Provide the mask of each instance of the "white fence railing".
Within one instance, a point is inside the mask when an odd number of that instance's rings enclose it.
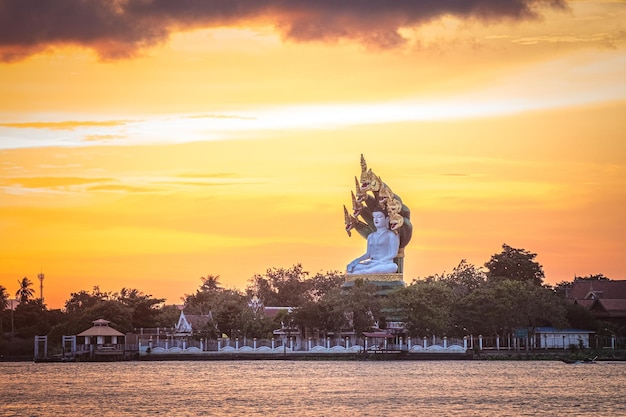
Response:
[[[404,351],[409,352],[449,352],[453,353],[464,352],[469,348],[468,341],[463,339],[443,338],[397,338],[393,339],[381,338],[364,338],[360,339],[346,338],[313,338],[287,337],[268,339],[243,338],[198,339],[175,337],[161,338],[149,337],[147,338],[139,338],[138,345],[139,353],[143,355],[147,354],[218,353],[302,353],[310,352],[319,353],[344,353]]]

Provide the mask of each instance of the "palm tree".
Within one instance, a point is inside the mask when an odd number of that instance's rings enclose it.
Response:
[[[9,295],[5,287],[1,285],[0,286],[0,335],[3,334],[3,330],[2,313],[8,305],[9,301]]]
[[[219,281],[220,277],[219,275],[212,275],[210,274],[205,277],[201,277],[200,280],[201,279],[203,283],[201,286],[201,291],[211,291],[218,290],[220,289],[220,285]]]
[[[33,298],[34,294],[34,290],[31,288],[33,284],[26,276],[22,280],[18,280],[19,288],[16,293],[16,298],[18,298],[21,303],[26,303],[31,298]]]
[[[0,286],[0,312],[4,310],[8,305],[9,297],[8,293],[5,287],[1,285]]]

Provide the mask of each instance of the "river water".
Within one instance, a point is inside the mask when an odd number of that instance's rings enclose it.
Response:
[[[276,361],[199,361],[80,363],[0,363],[0,416],[230,416],[486,416],[626,416],[626,363],[568,364],[552,361]]]

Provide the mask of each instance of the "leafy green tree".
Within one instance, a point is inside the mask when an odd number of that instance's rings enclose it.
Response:
[[[503,334],[509,332],[518,327],[527,327],[546,326],[565,327],[567,323],[565,318],[566,314],[564,306],[550,288],[539,287],[529,282],[510,280],[503,280],[488,283],[459,300],[454,311],[454,320],[460,328],[467,328],[475,334]]]
[[[361,335],[364,332],[370,330],[375,326],[376,322],[380,320],[382,307],[380,299],[377,295],[377,289],[375,285],[357,278],[352,288],[348,291],[342,292],[339,301],[343,303],[345,315],[350,318],[352,327],[357,335]]]
[[[123,305],[130,309],[132,317],[132,326],[135,328],[143,328],[155,326],[155,321],[159,313],[158,307],[166,300],[164,299],[157,299],[136,289],[122,288],[120,292],[115,294],[113,297]]]
[[[217,276],[208,275],[207,277],[201,277],[202,284],[195,294],[185,295],[185,310],[187,314],[212,315],[212,320],[203,331],[206,337],[220,336],[224,334],[230,337],[247,336],[248,331],[255,332],[260,331],[258,324],[248,323],[248,319],[252,321],[254,317],[248,314],[250,309],[247,304],[246,296],[238,290],[220,288]],[[217,327],[217,333],[214,332]]]
[[[583,277],[575,276],[574,281],[611,281],[611,279],[607,277],[600,273],[601,274],[591,274]]]
[[[337,271],[329,271],[325,273],[318,273],[310,279],[309,283],[310,285],[310,299],[317,301],[321,299],[329,292],[339,289],[344,280],[343,272]]]
[[[34,290],[31,288],[33,284],[27,277],[25,277],[18,281],[19,287],[16,293],[16,298],[19,299],[20,303],[27,303],[30,299],[34,297]]]
[[[165,305],[158,309],[158,313],[155,318],[153,326],[160,327],[175,327],[176,324],[180,316],[180,311],[177,305]]]
[[[288,269],[282,268],[271,268],[267,270],[265,275],[256,274],[250,279],[248,287],[246,291],[249,297],[256,295],[261,299],[266,306],[281,306],[298,307],[302,305],[307,301],[311,299],[310,293],[311,283],[307,278],[309,273],[303,270],[301,264],[297,264]]]
[[[315,301],[307,301],[303,306],[296,308],[293,314],[295,324],[303,331],[307,328],[313,330],[317,329],[321,333],[323,338],[327,337],[329,333],[336,333],[349,325],[346,307],[346,301],[348,294],[344,293],[338,288],[332,288],[325,292],[319,300]]]
[[[51,316],[45,306],[40,299],[36,299],[27,302],[21,303],[15,308],[14,315],[14,321],[16,332],[21,338],[31,338],[37,335],[47,334],[54,323]]]
[[[465,295],[478,288],[486,282],[486,275],[483,271],[472,264],[468,263],[466,259],[462,259],[459,264],[453,269],[452,273],[443,275],[439,279],[453,290],[456,295]]]
[[[224,290],[220,292],[219,296],[216,300],[216,304],[211,312],[220,334],[225,334],[231,337],[243,336],[244,320],[248,307],[246,298],[241,292],[234,290]]]
[[[121,332],[128,332],[133,330],[133,307],[119,300],[120,295],[109,292],[102,292],[98,286],[94,286],[91,292],[83,290],[71,294],[69,299],[65,303],[64,309],[66,320],[53,328],[53,336],[78,334],[92,326],[93,321],[100,319],[105,319],[111,322],[111,326]],[[123,289],[124,297],[128,297],[127,301],[143,294],[137,290],[129,290]],[[152,327],[152,324],[144,327]]]
[[[113,297],[110,292],[102,292],[98,286],[94,286],[92,292],[90,293],[84,290],[70,294],[70,298],[66,301],[64,306],[65,312],[70,315],[77,314],[86,309],[94,306],[102,302],[111,300]]]
[[[573,282],[569,281],[561,281],[553,286],[552,288],[555,294],[561,298],[565,299],[567,295],[567,291],[571,288],[572,288]]]
[[[453,290],[445,283],[441,281],[428,282],[424,281],[414,281],[413,283],[390,294],[387,300],[387,304],[397,314],[411,336],[423,336],[430,333],[442,335],[451,328],[452,312]]]
[[[570,326],[574,328],[589,330],[597,330],[599,327],[599,322],[590,310],[578,304],[568,303],[563,303],[566,310],[566,318]]]
[[[486,278],[490,281],[499,281],[510,280],[524,282],[529,282],[537,286],[541,286],[544,278],[544,272],[541,265],[534,260],[537,255],[524,249],[516,249],[503,243],[503,252],[493,255],[490,260],[485,265],[489,271]]]
[[[219,286],[218,277],[219,276],[207,275],[207,277],[200,277],[202,283],[195,294],[187,295],[184,297],[185,309],[189,314],[207,315],[217,308],[221,296],[228,291]]]
[[[294,324],[302,330],[307,328],[312,330],[321,328],[321,302],[307,301],[301,306],[294,309],[293,316]]]
[[[54,326],[48,334],[49,340],[55,343],[60,342],[63,335],[75,335],[91,327],[94,321],[100,319],[104,319],[110,321],[110,326],[123,333],[129,332],[133,330],[132,316],[132,310],[117,300],[109,299],[102,299],[103,294],[96,291],[95,295],[89,294],[84,291],[72,294],[84,300],[88,294],[89,296],[88,302],[78,306],[78,303],[67,301],[66,306],[65,319]],[[70,309],[66,309],[69,304]]]
[[[280,323],[279,318],[273,319],[266,317],[261,311],[256,312],[249,306],[242,311],[242,327],[241,332],[244,337],[251,338],[272,338],[273,336],[272,331],[280,327]]]

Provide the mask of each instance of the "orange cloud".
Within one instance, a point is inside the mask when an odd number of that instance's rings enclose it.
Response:
[[[324,41],[342,39],[352,39],[367,45],[390,48],[403,44],[406,40],[400,32],[401,28],[416,26],[444,16],[454,16],[464,19],[476,19],[488,22],[506,19],[519,20],[537,17],[539,5],[562,9],[566,7],[566,0],[442,0],[435,2],[421,2],[409,0],[396,0],[392,2],[351,0],[342,2],[293,0],[288,2],[277,0],[260,0],[252,1],[236,0],[224,1],[190,0],[183,2],[131,0],[121,1],[97,0],[87,1],[67,0],[60,4],[54,0],[40,0],[35,7],[20,0],[5,0],[0,11],[0,60],[7,62],[17,61],[55,45],[76,45],[95,50],[102,59],[116,59],[133,57],[143,49],[166,41],[172,32],[206,28],[248,25],[252,22],[273,26],[287,39],[299,41]]]

